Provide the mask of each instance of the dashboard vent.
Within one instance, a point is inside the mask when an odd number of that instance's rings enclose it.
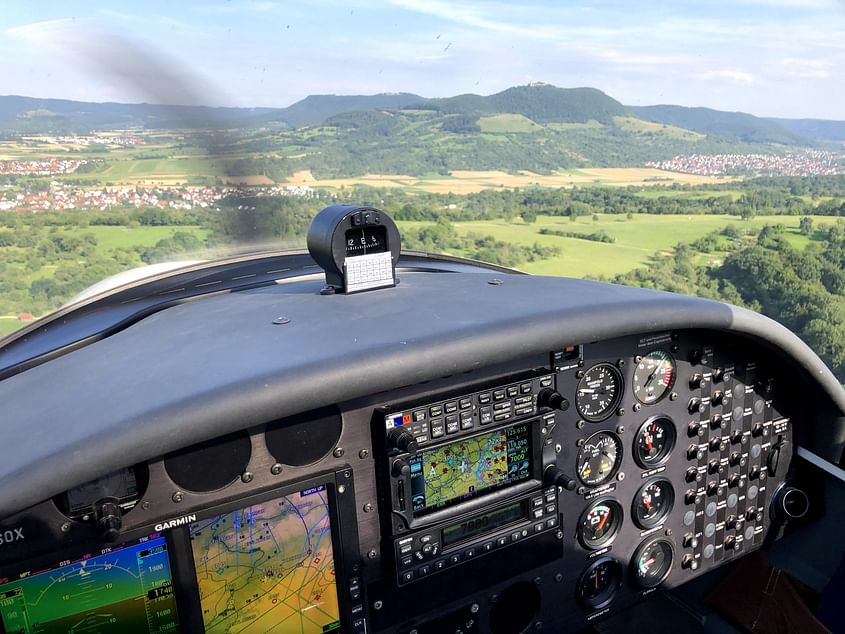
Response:
[[[251,454],[251,441],[247,432],[243,431],[208,441],[168,454],[164,460],[165,468],[172,481],[178,486],[191,492],[208,492],[220,489],[236,480],[246,470]]]
[[[337,407],[332,406],[306,412],[302,414],[278,420],[268,424],[265,436],[267,447],[278,463],[294,466],[304,466],[315,463],[331,451],[340,439],[342,424],[341,416]]]

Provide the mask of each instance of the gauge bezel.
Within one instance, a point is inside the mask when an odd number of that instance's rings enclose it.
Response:
[[[576,587],[576,597],[580,604],[590,609],[596,610],[601,609],[609,605],[615,598],[621,586],[624,575],[624,568],[620,562],[616,558],[608,556],[603,556],[590,563],[584,571],[579,575]],[[606,595],[591,599],[587,599],[581,592],[582,585],[586,577],[595,569],[603,565],[612,565],[616,577],[613,584],[610,588]]]
[[[586,549],[595,551],[610,545],[615,540],[619,533],[624,522],[624,510],[619,501],[611,497],[600,497],[589,504],[584,510],[579,518],[576,531],[579,543]],[[597,542],[587,540],[583,529],[585,521],[590,512],[598,506],[603,504],[612,507],[616,517],[614,521],[613,530],[608,532]]]
[[[665,537],[659,536],[646,539],[635,550],[631,560],[630,572],[633,578],[634,583],[641,588],[646,589],[656,588],[662,584],[671,573],[674,565],[675,557],[675,548],[673,542]],[[650,580],[646,583],[642,577],[638,574],[639,562],[645,550],[657,543],[662,543],[668,545],[670,556],[668,564],[658,580]]]
[[[631,518],[637,526],[645,530],[651,529],[661,524],[668,516],[674,508],[675,495],[674,488],[671,481],[664,476],[654,477],[649,479],[638,488],[631,506]],[[637,508],[641,501],[643,492],[649,487],[658,483],[665,484],[668,488],[663,489],[666,493],[667,502],[660,514],[649,520],[643,521],[638,517]]]
[[[602,486],[606,484],[615,477],[619,470],[624,456],[624,445],[618,434],[608,430],[601,430],[595,432],[586,438],[579,448],[576,457],[576,474],[579,481],[587,488],[594,488]],[[583,480],[580,473],[581,457],[584,448],[589,442],[593,438],[600,435],[606,435],[611,437],[615,440],[617,448],[616,458],[612,469],[604,479],[597,483],[588,483]]]
[[[593,423],[602,422],[611,416],[617,409],[623,398],[625,390],[625,385],[624,378],[621,372],[614,364],[607,362],[601,362],[594,365],[584,371],[582,376],[578,380],[575,391],[575,405],[579,415],[586,421]],[[590,372],[601,367],[608,368],[613,376],[617,386],[616,393],[610,406],[599,415],[589,415],[584,413],[578,397],[580,386]]]
[[[635,462],[642,468],[648,470],[661,466],[667,462],[671,456],[677,441],[677,430],[674,421],[668,416],[664,414],[658,414],[647,419],[641,424],[634,436],[632,451]],[[667,443],[664,455],[657,460],[652,462],[648,462],[640,455],[639,446],[639,438],[648,425],[658,420],[665,421],[669,423],[663,427],[670,431],[667,435]]]
[[[676,358],[669,352],[661,348],[656,348],[651,350],[641,357],[639,361],[635,364],[633,369],[631,386],[634,396],[639,403],[645,406],[652,406],[662,401],[667,395],[671,393],[677,378],[678,368]],[[659,352],[670,359],[673,370],[670,382],[666,387],[662,394],[656,399],[652,401],[646,401],[642,399],[638,393],[637,388],[636,377],[637,367],[640,363],[651,355]]]

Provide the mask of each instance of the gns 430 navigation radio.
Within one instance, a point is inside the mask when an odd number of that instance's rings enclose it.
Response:
[[[555,463],[555,451],[549,439],[556,423],[555,414],[542,406],[544,393],[554,391],[552,374],[525,377],[513,383],[399,411],[379,412],[376,423],[383,426],[384,453],[381,458],[381,498],[391,525],[385,527],[392,536],[397,584],[404,585],[509,546],[560,530],[556,487],[544,485],[544,472]]]

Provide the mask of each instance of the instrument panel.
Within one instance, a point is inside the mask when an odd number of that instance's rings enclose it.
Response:
[[[665,587],[671,588],[762,546],[781,519],[773,502],[783,496],[801,404],[788,374],[764,348],[728,333],[698,329],[649,333],[597,342],[550,342],[547,353],[358,399],[260,425],[125,468],[39,504],[0,523],[0,618],[5,632],[40,632],[83,626],[102,631],[269,631],[268,623],[284,623],[284,632],[522,632],[529,628],[571,632],[622,609]]]

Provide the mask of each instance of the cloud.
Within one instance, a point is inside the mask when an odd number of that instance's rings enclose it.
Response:
[[[58,19],[34,22],[5,29],[2,33],[9,36],[20,39],[30,41],[42,41],[50,38],[58,34],[64,34],[68,33],[70,29],[74,29],[78,27],[78,22],[76,18],[63,18]]]
[[[753,75],[744,71],[732,69],[718,69],[704,72],[697,75],[698,78],[707,80],[718,79],[727,80],[742,83],[753,83],[756,81]]]

